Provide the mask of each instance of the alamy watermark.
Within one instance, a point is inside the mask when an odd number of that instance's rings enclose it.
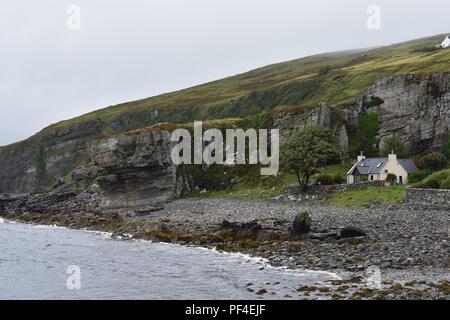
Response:
[[[380,30],[381,28],[381,10],[380,6],[376,5],[372,5],[367,8],[367,14],[369,15],[367,21],[367,28],[370,30]]]
[[[66,11],[67,13],[66,27],[70,30],[80,30],[81,28],[81,8],[77,5],[72,5],[68,6]]]
[[[72,265],[67,267],[66,272],[69,276],[66,281],[66,288],[69,290],[80,290],[81,288],[81,268],[76,265]]]
[[[368,288],[375,289],[381,289],[381,271],[380,267],[373,265],[374,266],[370,266],[366,269],[367,281],[366,283]]]
[[[236,165],[251,164],[253,165],[260,164],[267,167],[261,167],[261,175],[270,175],[277,176],[279,168],[279,129],[271,129],[269,134],[269,129],[249,129],[245,131],[242,129],[225,129],[225,145],[222,131],[214,128],[203,131],[203,125],[201,121],[195,121],[194,125],[193,142],[190,130],[184,129],[177,129],[172,132],[171,141],[177,143],[172,149],[171,156],[172,160],[175,165],[188,164],[202,164],[211,165],[215,164]],[[268,151],[270,145],[270,155]]]

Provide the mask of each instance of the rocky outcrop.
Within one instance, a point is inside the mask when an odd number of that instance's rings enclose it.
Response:
[[[395,135],[403,141],[411,153],[418,153],[430,148],[440,147],[447,138],[450,127],[450,73],[446,72],[422,77],[407,75],[387,78],[372,85],[368,90],[367,94],[356,100],[353,104],[341,107],[347,126],[357,126],[359,117],[366,113],[377,113],[379,117],[379,128],[378,137],[380,150],[383,146],[384,142],[388,137]]]
[[[34,136],[24,141],[0,148],[0,192],[16,194],[35,192],[40,189],[50,187],[54,184],[70,175],[73,169],[86,164],[89,158],[87,147],[87,143],[96,137],[102,128],[102,124],[98,121],[86,121],[67,128],[63,128],[56,130],[49,130],[45,129]]]
[[[273,126],[280,130],[280,140],[282,144],[287,139],[294,130],[301,130],[313,126],[323,126],[331,129],[337,138],[339,143],[343,150],[347,151],[349,147],[349,138],[346,126],[345,124],[339,116],[338,111],[330,107],[323,102],[316,107],[311,108],[299,106],[299,107],[284,108],[279,111],[274,113],[273,120]]]
[[[331,126],[332,109],[325,104],[321,104],[314,108],[298,106],[300,107],[292,107],[282,108],[279,112],[275,112],[273,118],[273,124],[274,128],[280,129],[280,140],[283,141],[290,135],[292,131],[297,129],[302,130],[308,127],[317,125],[327,127]]]
[[[350,132],[356,132],[359,120],[362,115],[369,113],[375,113],[379,115],[378,147],[383,148],[384,142],[387,138],[394,135],[402,140],[411,153],[418,153],[430,148],[439,148],[447,138],[450,128],[450,73],[446,72],[425,76],[406,75],[387,78],[376,83],[369,88],[366,94],[356,99],[352,103],[331,108],[323,104],[313,108],[297,108],[282,110],[274,114],[274,126],[280,129],[280,135],[282,140],[289,136],[292,130],[305,128],[314,125],[324,126],[332,129],[344,150],[348,150]]]
[[[175,166],[171,160],[171,148],[170,133],[166,131],[140,131],[97,140],[88,144],[86,152],[89,157],[89,164],[76,169],[71,176],[72,183],[58,183],[51,191],[39,192],[23,195],[7,195],[3,194],[0,198],[0,211],[17,214],[34,213],[59,213],[64,214],[78,212],[88,212],[102,214],[113,213],[139,215],[144,215],[162,209],[161,205],[178,197],[190,188],[190,183],[186,170],[182,167]]]
[[[76,171],[72,177],[76,185],[99,189],[101,196],[100,207],[109,208],[154,206],[174,199],[182,194],[188,186],[183,168],[175,166],[171,160],[171,150],[170,133],[166,131],[145,131],[137,133],[120,135],[93,142],[89,146],[89,151],[91,158],[91,165],[85,168]]]

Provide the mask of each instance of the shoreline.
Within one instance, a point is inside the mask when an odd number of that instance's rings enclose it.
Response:
[[[354,225],[368,231],[368,235],[363,239],[291,239],[287,231],[295,213],[302,209],[301,205],[294,203],[281,203],[261,200],[255,201],[232,199],[181,199],[167,204],[160,210],[138,215],[110,213],[102,215],[89,213],[55,214],[47,213],[2,213],[1,216],[7,219],[29,224],[54,225],[71,229],[111,233],[113,238],[120,240],[137,239],[214,249],[220,252],[238,253],[267,260],[270,266],[291,269],[330,272],[339,275],[342,279],[315,287],[299,287],[297,291],[310,294],[318,292],[328,299],[450,299],[450,291],[448,267],[445,255],[448,259],[448,241],[444,230],[448,217],[445,211],[426,212],[415,212],[406,209],[392,208],[371,209],[361,208],[341,208],[317,204],[309,207],[312,216],[314,232],[329,230],[330,225],[337,223],[329,217],[340,216],[342,225]],[[413,219],[431,220],[428,216],[435,215],[435,224],[430,224],[430,229],[442,226],[432,237],[412,237],[417,243],[411,243],[412,248],[439,242],[442,246],[436,245],[431,253],[422,250],[410,264],[405,265],[404,260],[389,257],[389,249],[396,253],[408,255],[411,248],[405,245],[412,240],[402,236],[392,239],[393,248],[376,248],[385,244],[385,234],[393,229],[398,233],[402,231],[402,222],[405,218],[405,211]],[[261,226],[261,230],[255,231],[233,228],[225,228],[220,222],[224,220],[239,223],[248,223],[256,220]],[[368,276],[366,269],[374,265],[379,267],[381,272],[381,289],[367,285]],[[368,217],[370,211],[370,217],[381,219],[388,230],[379,230],[380,226],[374,226]],[[413,229],[408,220],[403,222],[403,226],[415,232],[426,232],[426,230]],[[386,221],[386,212],[399,221]],[[379,235],[372,233],[372,228],[381,231]],[[387,257],[378,261],[380,253]],[[355,253],[363,254],[362,258]]]

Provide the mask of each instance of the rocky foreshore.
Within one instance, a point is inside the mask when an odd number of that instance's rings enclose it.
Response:
[[[421,211],[403,207],[341,208],[317,203],[306,207],[297,203],[268,200],[252,201],[233,199],[183,199],[155,207],[101,211],[95,208],[95,195],[84,194],[75,201],[68,195],[60,197],[55,203],[38,206],[39,201],[32,202],[33,196],[0,199],[0,208],[2,217],[27,223],[52,224],[78,229],[86,229],[111,232],[114,237],[121,239],[135,238],[207,247],[225,251],[240,252],[265,258],[270,265],[291,268],[329,271],[339,274],[343,279],[313,287],[299,287],[297,291],[304,298],[321,296],[336,299],[450,299],[449,272],[450,263],[449,254],[450,217],[448,211],[434,210]],[[303,235],[295,235],[292,229],[294,219],[301,210],[308,210],[312,221],[310,231]],[[368,270],[379,270],[381,278],[379,284],[367,284],[375,279],[368,274]],[[84,203],[81,210],[76,210],[76,204]],[[352,234],[347,231],[358,230],[363,234]],[[35,195],[34,200],[43,198]]]

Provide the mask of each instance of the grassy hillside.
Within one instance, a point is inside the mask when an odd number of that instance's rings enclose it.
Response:
[[[446,170],[439,171],[434,173],[426,178],[422,181],[412,185],[412,187],[419,188],[443,189],[450,189],[450,169],[444,169]]]
[[[224,79],[183,90],[106,108],[69,120],[60,122],[45,128],[44,132],[92,120],[103,122],[105,127],[116,131],[129,130],[144,127],[156,122],[188,122],[193,120],[241,117],[272,109],[284,105],[313,104],[324,101],[332,105],[346,102],[365,92],[368,86],[374,82],[388,76],[410,73],[429,73],[441,71],[450,71],[450,49],[436,49],[435,45],[441,42],[445,35],[439,35],[380,48],[323,54],[272,65]],[[149,115],[155,110],[159,111],[157,117]]]
[[[365,189],[351,190],[343,192],[338,192],[331,194],[331,197],[328,201],[328,203],[340,206],[347,207],[358,207],[367,206],[373,204],[386,204],[384,205],[392,204],[403,199],[406,195],[405,186],[397,186],[395,187],[370,187]]]

